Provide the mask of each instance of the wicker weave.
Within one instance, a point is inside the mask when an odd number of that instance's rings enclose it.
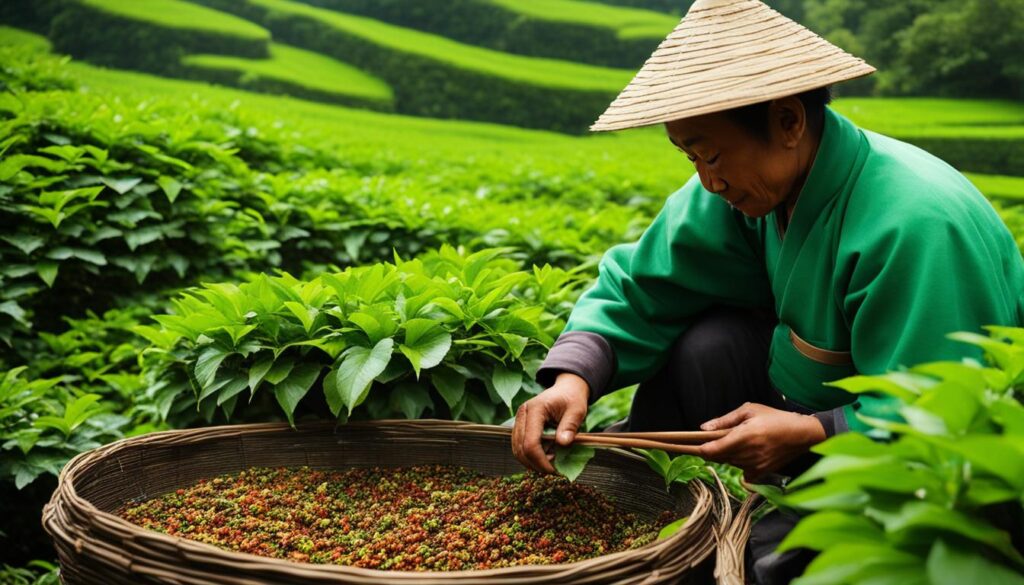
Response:
[[[400,572],[300,563],[239,553],[141,528],[111,513],[124,503],[158,496],[203,478],[259,466],[306,466],[325,469],[433,464],[458,464],[489,474],[508,474],[522,471],[521,465],[511,456],[509,428],[455,422],[419,420],[354,423],[338,427],[330,423],[301,426],[296,431],[283,424],[240,425],[157,433],[123,440],[80,455],[64,466],[57,489],[43,513],[43,526],[53,538],[61,562],[63,582],[70,584],[167,584],[222,585],[346,583],[363,584],[398,583],[406,585],[464,584],[522,585],[538,583],[606,583],[639,584],[704,582],[717,541],[732,527],[732,510],[726,493],[695,481],[666,493],[664,485],[639,456],[620,450],[599,450],[579,480],[613,498],[624,509],[651,520],[666,508],[690,519],[674,536],[642,547],[574,563],[449,572]]]

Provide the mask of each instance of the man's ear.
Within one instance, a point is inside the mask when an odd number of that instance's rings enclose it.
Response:
[[[807,115],[802,101],[793,95],[771,101],[770,114],[772,126],[772,132],[785,148],[796,148],[807,129]]]

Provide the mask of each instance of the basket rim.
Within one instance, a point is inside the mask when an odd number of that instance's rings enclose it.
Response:
[[[64,466],[58,478],[58,486],[49,502],[44,506],[42,524],[53,535],[49,524],[53,519],[58,496],[65,496],[64,506],[72,505],[101,523],[154,542],[161,542],[185,553],[207,555],[202,561],[213,564],[258,564],[260,568],[293,572],[299,570],[328,575],[346,575],[397,581],[441,579],[457,575],[463,578],[512,577],[518,574],[535,577],[540,570],[551,575],[576,572],[598,559],[607,562],[640,556],[656,557],[692,535],[688,531],[699,518],[697,514],[691,514],[681,528],[670,537],[656,540],[643,546],[573,562],[548,565],[520,565],[490,569],[470,569],[455,571],[402,571],[371,569],[346,565],[309,563],[228,550],[208,543],[143,528],[113,513],[100,510],[90,501],[79,495],[74,484],[82,467],[115,454],[121,450],[147,443],[157,446],[172,446],[176,444],[193,444],[238,436],[269,436],[298,431],[314,431],[340,427],[445,429],[485,435],[503,434],[511,437],[511,427],[437,419],[384,419],[369,421],[353,421],[343,424],[326,421],[303,422],[293,427],[285,422],[237,424],[159,431],[122,439],[77,455]],[[722,532],[733,522],[727,492],[719,479],[717,491],[698,480],[689,482],[682,487],[690,492],[703,515],[714,515],[715,500],[724,501]],[[618,448],[609,448],[615,455],[638,461],[644,461],[640,455]],[[706,538],[713,541],[716,549],[721,536],[720,530],[711,530]]]

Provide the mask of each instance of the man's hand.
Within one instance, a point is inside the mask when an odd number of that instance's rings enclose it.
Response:
[[[546,422],[557,423],[556,439],[557,445],[566,446],[571,444],[577,431],[584,421],[588,408],[589,386],[582,377],[569,373],[558,374],[554,385],[523,404],[517,411],[512,437],[512,449],[515,456],[524,466],[537,471],[552,474],[557,473],[551,462],[553,456],[546,453],[541,443],[541,436]]]
[[[700,448],[702,458],[731,464],[743,469],[745,481],[754,482],[765,473],[776,471],[800,455],[808,451],[810,447],[825,440],[826,436],[823,426],[815,417],[776,409],[763,405],[748,402],[726,415],[709,421],[700,426],[704,430],[729,430],[728,434],[721,438],[704,444]]]

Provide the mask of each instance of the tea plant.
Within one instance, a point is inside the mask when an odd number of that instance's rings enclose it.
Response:
[[[416,259],[356,268],[303,281],[285,274],[275,277],[261,275],[244,285],[212,284],[190,290],[174,301],[174,314],[155,317],[160,327],[144,326],[135,329],[154,344],[144,352],[147,400],[157,405],[156,415],[177,425],[190,423],[198,414],[210,422],[219,406],[226,419],[232,419],[237,403],[272,396],[289,421],[294,421],[295,410],[313,387],[320,388],[330,415],[345,420],[362,406],[361,416],[416,418],[429,411],[434,415],[483,422],[501,421],[522,401],[540,390],[532,378],[553,338],[559,333],[583,280],[562,270],[547,267],[519,272],[517,263],[501,257],[505,250],[489,249],[470,254],[447,246]],[[257,408],[246,415],[269,414]]]
[[[790,483],[784,493],[767,487],[758,488],[776,503],[808,513],[781,545],[780,552],[800,547],[821,551],[796,584],[885,583],[1021,583],[1024,560],[1021,550],[1022,505],[1024,501],[1024,406],[1020,403],[1024,377],[1024,328],[989,327],[990,337],[964,332],[950,336],[983,348],[990,366],[970,361],[929,363],[885,375],[848,377],[833,384],[853,393],[881,393],[901,400],[900,422],[860,417],[874,428],[875,442],[863,434],[840,434],[813,449],[825,457]]]
[[[100,395],[83,393],[65,385],[61,378],[27,379],[22,376],[25,366],[9,370],[0,377],[0,435],[5,439],[0,448],[0,478],[13,481],[19,490],[44,473],[57,474],[65,462],[78,453],[95,448],[121,437],[129,421],[127,417],[111,412],[109,407],[100,403]]]

